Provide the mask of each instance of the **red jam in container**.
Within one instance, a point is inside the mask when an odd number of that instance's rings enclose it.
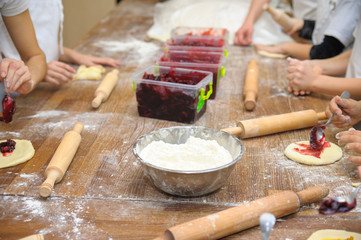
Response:
[[[227,29],[223,28],[218,28],[198,27],[183,27],[179,26],[172,30],[171,34],[172,38],[176,38],[182,36],[194,37],[198,37],[202,36],[206,38],[222,38],[226,40],[227,41],[229,37],[229,33]]]
[[[216,97],[217,87],[219,84],[219,80],[221,76],[223,77],[225,73],[225,68],[224,66],[225,62],[225,58],[222,53],[210,52],[186,51],[172,51],[164,51],[162,55],[156,63],[160,66],[164,66],[180,68],[192,69],[196,70],[212,72],[213,74],[213,92],[209,99],[213,99]]]
[[[165,50],[178,51],[190,51],[209,52],[217,52],[224,53],[224,56],[228,57],[228,52],[225,45],[217,47],[218,46],[196,46],[182,45],[182,42],[177,42],[177,41],[173,39],[169,39],[171,40],[166,41],[165,46]]]
[[[188,69],[180,69],[172,67],[151,66],[134,73],[133,78],[136,94],[136,98],[138,103],[138,112],[140,116],[185,123],[193,123],[201,117],[206,110],[206,101],[212,93],[212,73]]]

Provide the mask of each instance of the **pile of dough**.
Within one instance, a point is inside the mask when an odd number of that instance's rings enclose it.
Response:
[[[14,166],[25,162],[29,160],[34,156],[35,150],[31,142],[28,140],[13,139],[16,143],[14,151],[8,156],[4,157],[1,153],[0,158],[0,168],[4,168]],[[0,142],[4,142],[7,140],[1,140]]]
[[[99,65],[87,67],[85,65],[81,65],[78,69],[76,73],[73,78],[73,81],[78,80],[100,80],[102,76],[105,72],[105,68]]]
[[[300,146],[297,144],[305,144],[309,145],[309,141],[301,141],[299,142],[289,144],[284,152],[284,153],[287,157],[294,161],[309,165],[322,165],[331,164],[337,161],[341,158],[343,154],[342,149],[338,146],[330,142],[331,146],[332,147],[324,148],[324,149],[319,158],[309,155],[304,155],[294,150],[294,148],[304,149]]]
[[[271,53],[266,51],[260,50],[258,52],[259,55],[272,58],[287,58],[288,56],[284,54]]]
[[[320,230],[313,233],[307,240],[319,240],[330,239],[338,240],[336,239],[348,240],[352,239],[353,236],[353,240],[361,240],[361,234],[353,232],[350,232],[342,230],[324,229],[325,230]]]

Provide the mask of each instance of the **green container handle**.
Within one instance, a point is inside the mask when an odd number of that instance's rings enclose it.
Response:
[[[224,77],[226,72],[226,70],[224,66],[221,66],[221,76]]]
[[[206,100],[209,99],[209,98],[213,92],[213,83],[211,82],[210,81],[209,88],[207,95],[205,95],[205,91],[204,88],[201,88],[201,91],[200,96],[202,100]]]
[[[225,57],[228,58],[228,50],[226,49],[225,48],[224,53]]]

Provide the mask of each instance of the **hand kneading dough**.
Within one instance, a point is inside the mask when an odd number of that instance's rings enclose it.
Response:
[[[6,157],[1,154],[0,157],[0,168],[4,168],[14,166],[25,162],[31,159],[35,153],[35,149],[34,149],[32,144],[30,141],[26,140],[13,139],[16,143],[14,151],[8,156]],[[0,142],[4,142],[7,140],[1,140]]]
[[[331,164],[337,161],[342,157],[343,153],[340,147],[330,142],[331,146],[332,147],[325,148],[323,152],[321,153],[320,158],[315,157],[310,155],[304,155],[297,152],[292,149],[296,148],[300,148],[302,149],[304,148],[296,144],[298,143],[305,144],[309,145],[309,141],[300,141],[300,142],[289,144],[284,152],[284,153],[287,157],[294,161],[309,165],[322,165]]]
[[[260,50],[258,52],[259,55],[272,58],[287,58],[288,56],[284,54],[272,53],[266,51]]]
[[[81,65],[78,69],[76,74],[74,75],[73,80],[73,81],[78,80],[100,80],[102,75],[105,71],[105,68],[99,65],[95,66],[87,67],[85,65]]]
[[[317,240],[332,239],[336,240],[339,239],[344,240],[351,239],[350,237],[352,236],[354,240],[361,240],[361,234],[353,232],[350,232],[342,230],[324,229],[325,230],[320,230],[313,233],[307,240]]]

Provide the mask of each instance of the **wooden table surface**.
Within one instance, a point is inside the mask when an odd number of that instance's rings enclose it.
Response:
[[[133,143],[142,135],[159,128],[183,125],[179,123],[139,117],[135,93],[132,89],[132,75],[135,71],[152,64],[162,50],[162,43],[148,38],[145,33],[153,23],[153,9],[155,1],[123,0],[121,4],[92,30],[76,49],[81,52],[101,56],[115,57],[121,60],[120,80],[108,100],[95,110],[91,106],[94,92],[99,83],[90,81],[74,82],[58,87],[42,84],[26,97],[17,98],[17,111],[11,124],[0,124],[0,138],[27,139],[31,141],[36,151],[34,157],[24,164],[0,170],[0,239],[12,240],[38,233],[44,234],[45,239],[152,239],[162,234],[165,229],[180,223],[264,197],[278,190],[288,190],[299,191],[322,183],[330,189],[330,196],[340,196],[352,192],[351,183],[359,181],[356,166],[342,159],[337,163],[326,166],[308,166],[291,161],[284,156],[283,151],[289,143],[308,139],[309,129],[291,131],[272,135],[242,140],[247,151],[225,184],[220,190],[203,197],[185,198],[168,195],[156,189],[144,174],[132,151]],[[310,109],[323,112],[331,96],[313,94],[306,97],[296,97],[287,93],[286,60],[265,58],[257,55],[252,47],[240,47],[230,46],[226,67],[226,75],[220,82],[216,99],[208,101],[206,113],[193,125],[220,128],[235,126],[238,120]],[[361,206],[348,213],[330,216],[318,215],[318,203],[303,207],[299,213],[278,219],[270,239],[305,239],[316,230],[330,228],[361,232]],[[54,187],[51,197],[44,199],[39,196],[38,189],[42,182],[45,169],[65,133],[73,128],[77,120],[84,123],[81,143],[72,163],[62,181]],[[259,96],[256,109],[248,113],[243,106],[242,94],[246,65],[251,58],[256,58],[260,69]],[[260,227],[255,227],[227,237],[223,239],[260,239]],[[329,141],[336,142],[334,135],[340,130],[330,125],[326,133]],[[357,201],[361,201],[360,193]]]

